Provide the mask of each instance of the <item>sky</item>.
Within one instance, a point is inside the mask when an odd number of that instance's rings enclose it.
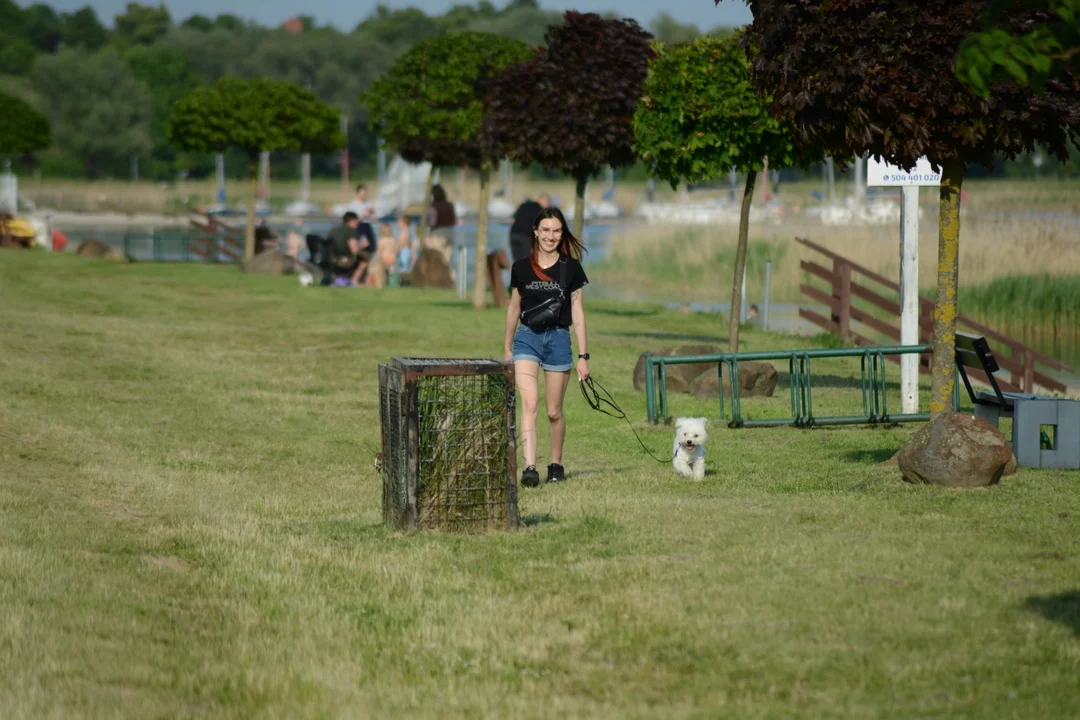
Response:
[[[377,6],[379,0],[364,0],[349,2],[338,0],[184,0],[161,0],[175,20],[182,20],[196,13],[212,17],[222,13],[229,13],[269,26],[278,25],[290,18],[302,14],[314,16],[319,24],[331,24],[342,30],[351,30]],[[658,3],[652,0],[540,0],[539,4],[544,9],[561,11],[569,9],[597,12],[618,11],[621,16],[633,18],[645,27],[661,11],[666,11],[682,23],[692,22],[703,30],[720,25],[743,25],[751,21],[750,9],[740,0],[722,0],[718,6],[711,0],[677,0],[671,3]],[[96,11],[103,23],[111,27],[114,16],[121,13],[129,0],[39,0],[59,11],[70,11],[89,5]],[[440,14],[455,4],[475,4],[475,0],[382,0],[382,4],[392,8],[417,7],[430,14]],[[495,7],[504,7],[506,0],[493,0]],[[16,0],[24,8],[35,0]],[[158,0],[141,0],[142,4],[158,5]]]

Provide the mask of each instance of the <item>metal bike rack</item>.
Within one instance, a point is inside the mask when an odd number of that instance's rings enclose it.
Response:
[[[928,421],[930,413],[890,414],[886,405],[885,356],[932,352],[933,344],[903,346],[867,346],[855,348],[730,353],[678,356],[645,356],[645,388],[648,420],[653,424],[669,420],[666,377],[666,365],[716,363],[719,382],[719,406],[721,418],[727,420],[723,387],[723,369],[727,364],[732,415],[729,427],[759,427],[793,425],[797,427],[810,427],[818,425],[866,424]],[[786,360],[789,365],[791,414],[790,418],[747,420],[742,417],[739,372],[739,361],[770,361]],[[813,412],[811,360],[815,359],[854,357],[861,358],[860,386],[862,397],[862,415],[815,416]],[[959,404],[959,394],[954,392],[954,408]]]

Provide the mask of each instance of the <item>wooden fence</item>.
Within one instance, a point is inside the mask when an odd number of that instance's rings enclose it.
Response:
[[[798,315],[821,327],[859,345],[874,345],[881,344],[853,331],[852,322],[859,323],[895,342],[900,342],[899,318],[901,309],[899,302],[878,292],[883,287],[898,295],[900,288],[898,284],[823,247],[803,238],[795,238],[797,242],[824,256],[831,267],[807,260],[799,262],[802,270],[829,283],[831,290],[827,292],[809,284],[801,284],[800,289],[803,295],[830,308],[830,316],[826,317],[801,307]],[[1002,389],[1017,392],[1033,392],[1036,385],[1051,391],[1065,392],[1067,386],[1040,371],[1039,365],[1071,373],[1073,368],[962,315],[957,315],[958,328],[981,334],[990,340],[999,366],[1011,374],[1008,382],[1000,375],[994,375]],[[934,301],[919,297],[919,343],[931,343],[932,339]],[[930,372],[930,355],[926,353],[920,357],[920,372]],[[984,373],[968,371],[971,376],[986,382]],[[890,361],[899,362],[899,357],[890,356]],[[855,305],[852,301],[860,301],[863,306]],[[884,313],[892,322],[881,318]]]
[[[243,231],[225,224],[213,216],[205,214],[189,205],[188,212],[201,217],[191,219],[191,226],[198,231],[190,241],[190,253],[210,262],[219,262],[222,255],[230,262],[239,262],[244,256],[244,236]]]

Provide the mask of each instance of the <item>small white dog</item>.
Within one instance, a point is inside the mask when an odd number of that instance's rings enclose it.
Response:
[[[705,470],[705,451],[704,444],[707,439],[707,418],[697,418],[681,417],[676,420],[672,463],[675,470],[680,476],[696,479],[703,479]]]

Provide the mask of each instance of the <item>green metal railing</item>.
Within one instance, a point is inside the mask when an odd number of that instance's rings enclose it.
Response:
[[[107,243],[119,244],[125,257],[131,260],[150,260],[154,262],[222,262],[222,247],[225,242],[218,234],[187,228],[172,228],[156,231],[151,227],[147,232],[124,231],[121,237],[118,232],[111,238],[101,238]]]
[[[645,386],[648,420],[655,425],[662,419],[669,421],[667,394],[666,365],[716,363],[719,383],[719,406],[721,419],[727,419],[723,386],[723,367],[728,366],[732,413],[730,427],[756,427],[790,425],[805,427],[819,425],[892,423],[929,420],[929,413],[889,414],[886,397],[885,358],[890,355],[919,354],[933,350],[931,344],[904,346],[872,346],[855,348],[731,353],[679,356],[645,356]],[[739,366],[739,361],[767,361],[787,359],[789,368],[791,417],[748,421],[742,417]],[[862,398],[862,414],[841,416],[815,416],[813,412],[811,360],[842,357],[861,357],[860,387]],[[954,407],[959,403],[958,389],[954,396]]]

